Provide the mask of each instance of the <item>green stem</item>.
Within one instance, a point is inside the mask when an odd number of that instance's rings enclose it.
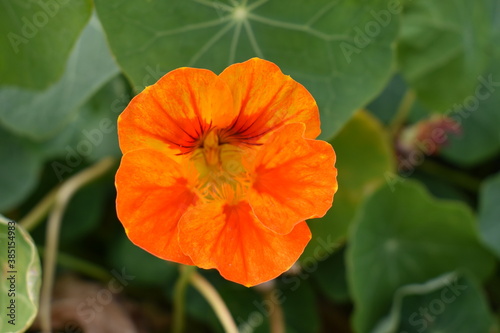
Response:
[[[67,268],[95,279],[104,283],[109,281],[113,276],[105,269],[93,263],[66,253],[58,252],[57,256],[56,261],[59,266]],[[38,252],[43,256],[45,252],[45,248],[41,246],[37,246]]]
[[[426,159],[423,164],[419,168],[420,170],[428,174],[436,176],[449,182],[457,185],[464,189],[468,190],[472,192],[477,193],[481,185],[481,181],[464,173],[465,172],[458,171],[428,159]]]
[[[389,132],[392,138],[394,139],[401,128],[404,124],[409,115],[414,103],[416,100],[416,95],[414,91],[410,89],[408,89],[402,99],[399,106],[395,116],[389,126]]]
[[[185,298],[186,290],[190,280],[191,276],[196,270],[196,266],[190,266],[182,265],[178,268],[180,269],[180,274],[174,288],[174,293],[173,300],[174,304],[173,321],[173,326],[172,333],[183,333],[185,325]]]
[[[45,244],[46,243],[43,266],[43,281],[40,299],[40,307],[39,311],[42,333],[52,333],[51,312],[51,299],[54,282],[57,251],[60,227],[65,210],[73,195],[83,186],[100,177],[108,171],[115,165],[115,158],[106,158],[86,169],[80,172],[66,181],[58,190],[56,196],[54,205],[48,219]]]
[[[238,333],[238,329],[232,317],[230,312],[225,303],[215,288],[203,277],[199,274],[195,272],[195,273],[191,275],[191,282],[194,287],[201,293],[211,306],[217,316],[223,327],[226,333]],[[283,331],[275,331],[284,333],[284,329]]]
[[[54,204],[56,200],[56,196],[59,189],[59,187],[56,187],[49,192],[24,218],[19,221],[19,224],[23,226],[27,231],[33,230],[47,215]]]

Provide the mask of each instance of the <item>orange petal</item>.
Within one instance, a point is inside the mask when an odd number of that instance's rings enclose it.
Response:
[[[183,216],[179,225],[180,233],[179,232],[180,245],[184,252],[190,256],[195,265],[205,269],[216,268],[224,278],[248,286],[256,285],[274,278],[290,268],[302,253],[311,236],[308,226],[305,222],[299,224],[287,235],[279,235],[264,227],[253,213],[248,203],[243,202],[230,206],[221,202],[213,202],[209,204],[197,206],[191,209]]]
[[[337,189],[335,162],[335,154],[332,147],[327,142],[307,139],[303,138],[304,124],[296,123],[287,125],[276,131],[260,149],[254,161],[244,161],[249,167],[254,166],[255,177],[253,185],[250,190],[248,199],[256,215],[263,224],[272,230],[280,234],[288,234],[296,224],[307,219],[323,216],[332,205],[333,197]]]
[[[153,85],[148,87],[134,98],[120,116],[118,122],[118,127],[121,151],[125,153],[136,149],[151,148],[160,150],[166,147],[174,150],[174,153],[184,153],[191,150],[197,143],[201,135],[211,127],[226,127],[236,118],[236,112],[232,107],[233,102],[230,90],[226,83],[212,72],[208,70],[189,68],[179,68],[168,73]]]
[[[145,149],[128,152],[124,155],[116,176],[117,200],[117,214],[125,229],[130,240],[138,246],[160,258],[185,264],[192,264],[191,259],[181,251],[178,241],[178,222],[182,215],[195,200],[195,195],[187,188],[187,180],[183,174],[181,166],[161,152]]]
[[[254,58],[245,62],[232,65],[227,68],[218,76],[230,86],[233,95],[234,107],[240,113],[232,125],[230,134],[236,135],[244,139],[258,139],[273,130],[285,124],[300,122],[306,124],[305,138],[315,139],[320,133],[320,124],[318,107],[313,97],[303,86],[281,72],[278,66],[270,62],[258,58]]]

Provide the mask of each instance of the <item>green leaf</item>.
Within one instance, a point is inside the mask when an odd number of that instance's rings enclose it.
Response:
[[[398,51],[401,71],[408,82],[416,91],[419,98],[431,108],[442,112],[452,107],[454,103],[462,102],[466,97],[474,93],[477,76],[481,74],[487,65],[491,42],[491,22],[485,18],[489,15],[485,1],[456,0],[446,1],[420,0],[422,1],[409,1],[404,13]]]
[[[323,218],[310,221],[309,225],[313,234],[313,238],[307,247],[302,257],[302,262],[308,258],[317,260],[326,254],[331,252],[344,241],[348,227],[352,220],[361,201],[377,187],[385,179],[385,175],[394,170],[394,163],[391,148],[381,124],[372,116],[365,111],[359,111],[331,142],[337,156],[336,166],[338,170],[338,190],[334,198],[333,206]]]
[[[85,161],[93,162],[108,156],[122,156],[118,147],[117,124],[117,117],[129,101],[128,85],[122,76],[117,76],[107,83],[79,109],[74,118],[66,125],[64,129],[55,136],[39,144],[39,148],[46,159],[64,158],[63,162],[53,162],[52,165],[57,175],[64,176],[73,173],[77,167]]]
[[[98,20],[94,17],[86,27],[71,54],[64,74],[58,82],[43,91],[37,92],[20,88],[8,87],[0,90],[0,104],[4,106],[0,110],[0,121],[13,132],[37,140],[42,140],[50,138],[63,129],[70,121],[80,107],[103,85],[119,72],[109,52]]]
[[[41,281],[41,270],[39,257],[35,245],[28,232],[15,222],[7,219],[0,215],[0,269],[2,272],[2,278],[0,284],[0,307],[2,310],[2,320],[0,320],[0,331],[4,333],[19,333],[24,332],[28,329],[35,318],[38,310],[38,300]]]
[[[340,303],[345,303],[350,301],[350,296],[347,283],[346,274],[346,269],[344,251],[337,251],[329,257],[323,262],[319,263],[317,269],[312,275],[318,286],[326,296],[330,298],[333,302]]]
[[[109,259],[113,266],[118,267],[125,267],[129,274],[135,276],[134,282],[140,283],[146,285],[162,285],[170,281],[172,284],[177,272],[177,265],[171,262],[163,260],[134,245],[125,235],[119,237],[111,248],[109,255]]]
[[[0,126],[0,135],[2,142],[0,145],[0,212],[3,212],[19,203],[29,195],[36,185],[42,165],[41,158],[30,144],[8,132]]]
[[[384,125],[389,125],[395,116],[397,111],[404,96],[408,88],[400,74],[394,76],[381,94],[366,107],[370,113],[374,114]]]
[[[468,333],[472,332],[483,333],[489,333],[493,323],[488,306],[480,285],[471,278],[459,276],[455,273],[449,273],[421,284],[406,285],[398,289],[395,295],[390,315],[382,321],[372,333],[424,332],[439,332]]]
[[[152,2],[144,0],[124,3],[104,0],[96,0],[96,7],[117,60],[138,91],[157,80],[163,74],[177,67],[188,66],[207,68],[218,73],[230,64],[243,61],[255,56],[273,61],[287,74],[306,86],[317,100],[322,117],[323,138],[329,138],[342,127],[356,109],[360,108],[381,91],[390,77],[394,57],[393,44],[397,34],[399,15],[389,12],[387,2],[382,0],[361,1],[357,0],[317,0],[313,2],[302,0],[290,0],[285,3],[277,0],[261,1],[192,1],[177,0]]]
[[[0,85],[9,85],[32,89],[44,89],[58,80],[63,73],[68,57],[73,46],[89,18],[92,10],[92,2],[88,0],[48,0],[40,1],[0,0],[0,44],[2,51],[0,55]]]
[[[72,198],[66,209],[61,226],[60,235],[60,241],[63,247],[66,244],[70,246],[76,241],[84,237],[97,226],[102,215],[105,202],[105,197],[109,194],[110,182],[95,182],[79,190]]]
[[[498,111],[498,105],[500,105],[500,14],[500,1],[496,0],[490,0],[490,11],[493,15],[497,15],[493,19],[495,37],[493,40],[492,45],[496,47],[490,59],[489,65],[476,82],[476,91],[468,97],[449,114],[462,125],[462,134],[456,137],[452,137],[448,146],[443,149],[443,153],[446,158],[454,163],[464,166],[471,166],[482,162],[500,152],[500,132],[497,127],[500,122],[500,114]]]
[[[500,204],[499,206],[500,198],[500,173],[487,180],[482,186],[480,196],[480,207],[479,212],[480,232],[483,240],[488,247],[500,258]]]
[[[471,272],[480,279],[487,277],[492,271],[494,264],[494,258],[480,243],[475,219],[468,206],[460,202],[436,200],[430,196],[423,187],[414,181],[407,180],[395,184],[383,186],[369,198],[365,202],[356,218],[350,233],[350,245],[347,252],[348,280],[355,305],[354,326],[358,333],[369,332],[380,318],[388,312],[394,292],[403,285],[413,283],[422,283],[443,273],[459,269]]]
[[[320,322],[319,313],[316,302],[314,291],[309,281],[305,280],[301,281],[300,286],[283,283],[284,279],[281,279],[275,292],[277,297],[271,298],[271,302],[275,302],[281,306],[284,314],[286,326],[287,327],[286,332],[293,333],[305,333],[320,332]],[[272,309],[272,306],[271,303],[268,308]]]

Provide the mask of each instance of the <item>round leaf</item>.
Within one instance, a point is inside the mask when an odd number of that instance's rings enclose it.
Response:
[[[9,85],[32,89],[43,89],[56,81],[62,74],[71,49],[90,16],[92,9],[92,2],[88,0],[50,0],[40,1],[0,0],[0,43],[2,51],[0,55],[0,85]]]
[[[0,146],[0,213],[8,209],[21,202],[33,190],[37,183],[39,173],[42,166],[41,158],[37,154],[33,147],[5,130],[0,125],[0,136],[2,139]]]
[[[379,324],[373,333],[428,332],[451,332],[455,333],[490,332],[492,325],[492,317],[488,308],[488,304],[479,284],[469,277],[459,276],[455,273],[449,273],[421,284],[405,285],[397,290],[390,315]]]
[[[500,208],[499,204],[500,200],[500,173],[485,182],[481,189],[479,219],[481,236],[487,246],[500,258]]]
[[[442,112],[450,108],[455,104],[462,101],[474,92],[477,76],[481,74],[487,65],[491,41],[491,22],[484,17],[488,17],[488,8],[485,1],[473,1],[463,0],[443,1],[424,0],[420,1],[409,1],[405,11],[398,51],[401,70],[411,87],[416,90],[419,98],[432,108]]]
[[[38,310],[38,300],[41,281],[41,270],[39,257],[34,243],[30,236],[21,226],[14,222],[6,219],[0,215],[0,262],[2,274],[2,279],[0,283],[0,306],[2,310],[2,320],[0,320],[0,331],[6,333],[17,333],[25,332],[34,320]]]
[[[465,204],[458,202],[434,200],[417,182],[407,181],[383,186],[366,201],[356,218],[350,236],[350,245],[347,253],[348,279],[355,305],[354,323],[357,333],[369,332],[380,318],[388,312],[394,292],[403,285],[413,283],[421,283],[446,272],[461,269],[472,272],[476,277],[483,279],[491,273],[495,262],[492,255],[480,244],[474,216]]]
[[[57,83],[42,91],[35,91],[12,87],[7,87],[0,90],[0,104],[4,107],[0,108],[0,121],[12,131],[39,141],[52,137],[62,129],[74,116],[78,109],[82,105],[103,85],[118,73],[118,68],[115,64],[110,54],[103,35],[102,29],[97,19],[93,18],[86,27],[71,54],[64,74]]]
[[[399,17],[397,10],[389,11],[387,2],[383,0],[362,1],[356,0],[331,1],[327,0],[306,1],[302,0],[290,0],[285,3],[277,0],[261,1],[187,1],[183,0],[118,2],[105,0],[96,0],[96,7],[117,60],[138,91],[157,80],[165,73],[177,67],[188,66],[207,68],[219,73],[230,64],[243,61],[256,56],[275,62],[287,74],[306,86],[317,100],[322,117],[323,138],[331,137],[349,118],[356,109],[364,105],[381,91],[390,76],[393,65],[393,43],[397,35]]]

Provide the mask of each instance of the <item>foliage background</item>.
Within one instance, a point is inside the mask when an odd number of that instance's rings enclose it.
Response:
[[[205,67],[218,73],[230,64],[258,56],[275,62],[287,74],[306,86],[318,101],[322,119],[322,139],[330,141],[338,154],[339,188],[332,210],[322,219],[309,221],[314,236],[295,269],[279,278],[269,287],[281,290],[279,298],[265,299],[265,287],[248,289],[223,280],[215,271],[202,272],[218,289],[243,332],[269,332],[269,316],[281,307],[288,332],[499,332],[500,309],[500,109],[500,1],[496,0],[383,0],[239,0],[141,0],[125,2],[101,0],[0,0],[0,212],[28,229],[18,235],[19,269],[31,273],[18,276],[20,297],[28,299],[18,308],[20,324],[13,330],[1,318],[0,331],[25,331],[35,310],[41,271],[33,255],[47,248],[46,212],[27,222],[27,216],[44,198],[53,203],[54,192],[79,172],[107,157],[119,158],[115,119],[134,95],[172,69],[183,66]],[[102,177],[78,189],[65,211],[60,230],[58,277],[77,276],[56,284],[56,299],[76,299],[58,319],[62,331],[75,321],[74,331],[122,332],[128,326],[142,332],[166,331],[170,325],[173,286],[178,274],[176,265],[161,261],[130,244],[115,214],[114,166]],[[460,134],[451,134],[447,144],[434,154],[432,150],[442,144],[442,136],[431,131],[402,159],[400,145],[415,141],[415,124],[443,114],[461,125]],[[223,330],[207,303],[196,291],[188,289],[188,332],[219,332]],[[85,295],[99,295],[123,268],[133,277],[111,299],[92,307],[86,303]],[[2,221],[0,232],[1,264],[5,273],[7,225]],[[100,316],[114,319],[117,325],[107,328]],[[2,309],[8,288],[2,274]],[[77,319],[78,309],[87,311],[87,317]],[[84,292],[69,295],[64,286]]]

